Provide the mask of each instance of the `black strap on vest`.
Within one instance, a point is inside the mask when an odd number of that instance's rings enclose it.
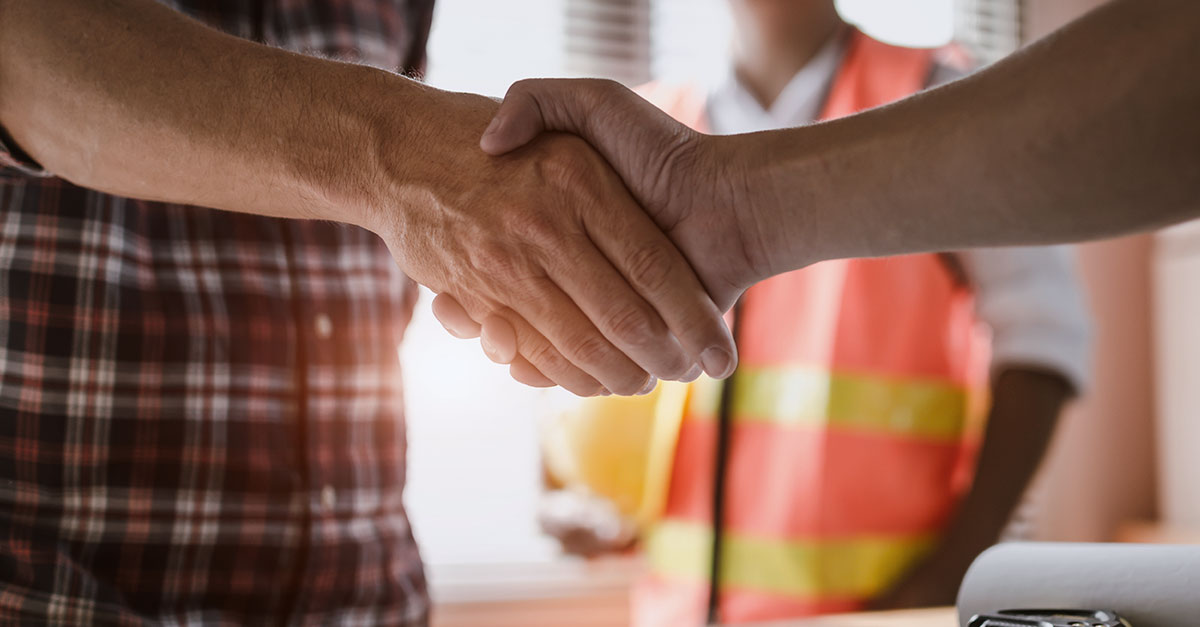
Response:
[[[724,516],[727,468],[732,420],[732,405],[737,371],[723,382],[718,417],[718,431],[716,444],[713,480],[713,492],[711,562],[709,577],[709,591],[707,613],[707,625],[716,625],[720,623],[720,609],[719,605],[720,587],[721,557],[724,529]],[[734,317],[732,333],[736,343],[740,338],[742,314],[742,302],[740,298],[734,307]]]

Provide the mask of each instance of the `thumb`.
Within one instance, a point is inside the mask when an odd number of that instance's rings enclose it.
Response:
[[[589,143],[616,171],[642,206],[658,221],[669,200],[662,176],[670,169],[672,158],[699,135],[676,121],[657,107],[615,81],[599,79],[526,79],[513,84],[480,141],[483,151],[492,155],[501,155],[527,144],[543,132],[566,132],[580,137]]]
[[[594,116],[598,107],[605,107],[609,113],[622,102],[620,97],[629,91],[614,81],[598,79],[527,79],[515,83],[511,86],[492,121],[481,138],[480,146],[487,154],[500,155],[525,145],[543,132],[554,131],[575,134],[586,140],[603,153],[614,138],[602,133],[597,133]]]
[[[484,152],[493,155],[502,155],[526,144],[546,130],[554,130],[544,117],[540,103],[537,88],[527,87],[524,84],[532,81],[520,81],[510,88],[495,115],[480,140],[480,146]]]

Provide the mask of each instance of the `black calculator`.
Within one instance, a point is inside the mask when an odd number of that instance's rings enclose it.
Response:
[[[973,616],[967,627],[1133,627],[1130,623],[1112,611],[1048,610],[1008,610],[993,614]]]

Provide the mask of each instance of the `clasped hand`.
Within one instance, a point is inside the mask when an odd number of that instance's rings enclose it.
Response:
[[[652,389],[656,379],[690,380],[700,375],[701,367],[712,376],[728,376],[736,364],[736,350],[721,313],[731,304],[732,283],[711,272],[696,278],[694,256],[681,254],[679,246],[695,233],[686,219],[656,223],[635,200],[605,159],[578,137],[555,133],[489,151],[506,155],[490,156],[476,149],[434,153],[417,172],[408,171],[390,195],[408,210],[373,210],[370,227],[384,238],[402,270],[439,294],[433,310],[455,336],[470,337],[485,331],[485,348],[491,358],[509,364],[513,378],[535,387],[557,384],[580,396],[613,393],[628,395]],[[497,106],[488,99],[456,94],[442,116],[457,121],[453,128],[439,128],[430,144],[475,145]],[[385,163],[384,172],[400,169]]]
[[[519,234],[536,234],[540,250],[571,249],[569,256],[551,260],[542,253],[541,288],[552,293],[555,282],[565,292],[526,310],[489,313],[465,291],[442,291],[434,301],[434,313],[448,331],[461,338],[480,337],[485,352],[494,362],[511,364],[512,377],[531,386],[560,385],[581,395],[591,391],[579,370],[605,383],[607,389],[621,394],[652,389],[631,384],[634,369],[630,361],[662,379],[693,380],[701,370],[679,368],[679,347],[712,377],[727,377],[736,365],[736,352],[726,329],[721,334],[713,328],[747,286],[766,275],[755,255],[756,237],[734,199],[746,196],[735,185],[746,178],[728,169],[737,161],[721,157],[715,138],[692,132],[615,82],[592,80],[534,80],[515,83],[479,143],[493,157],[492,166],[518,164],[532,155],[543,164],[557,150],[569,151],[574,159],[566,170],[522,180],[516,187],[526,196],[548,196],[565,215],[539,212],[539,201],[527,197],[518,208],[494,207],[498,220]],[[585,350],[569,350],[580,345],[543,340],[540,336],[585,338],[587,323],[569,301],[574,299],[611,344],[586,339]],[[479,257],[478,267],[502,266],[513,258],[506,249]],[[564,131],[585,138],[608,164],[580,146],[579,140],[546,131]],[[606,268],[602,255],[607,255],[618,272]]]

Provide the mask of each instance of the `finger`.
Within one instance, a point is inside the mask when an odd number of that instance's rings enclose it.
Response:
[[[481,147],[489,153],[499,154],[524,144],[544,131],[564,131],[581,135],[627,178],[634,173],[648,171],[655,162],[652,156],[668,147],[686,144],[688,134],[684,128],[649,103],[615,82],[592,80],[533,79],[516,82],[509,90],[491,125],[481,140]],[[736,365],[736,349],[725,324],[715,324],[711,308],[698,309],[685,305],[694,300],[681,294],[699,282],[697,280],[672,292],[655,289],[640,292],[658,311],[692,356],[712,376],[727,376]],[[663,219],[662,207],[647,203],[646,190],[642,188],[638,195],[649,212]],[[638,133],[621,132],[635,127]],[[604,250],[611,260],[610,250]]]
[[[552,131],[566,132],[582,137],[610,163],[627,176],[653,164],[657,154],[674,146],[691,134],[689,130],[651,103],[617,82],[603,79],[525,79],[512,84],[480,141],[481,150],[492,155],[500,155],[525,145],[543,132]]]
[[[737,362],[734,340],[722,315],[684,257],[648,216],[641,212],[615,211],[590,215],[585,220],[585,227],[594,243],[623,275],[626,281],[647,301],[651,304],[688,354],[713,378],[723,378],[732,374]],[[678,378],[683,378],[689,374],[680,370]]]
[[[530,142],[546,129],[537,98],[529,91],[520,87],[518,82],[512,86],[480,140],[480,146],[483,151],[492,155],[505,154]]]
[[[559,354],[547,340],[531,328],[524,328],[517,336],[529,336],[525,341],[518,339],[518,344],[523,344],[531,350],[535,360],[543,364],[543,368],[552,369],[555,374],[553,378],[543,374],[542,370],[521,354],[515,357],[509,367],[510,375],[516,380],[529,386],[542,388],[558,386],[578,396],[586,397],[608,395],[608,391],[593,378],[577,368]]]
[[[599,390],[579,391],[578,373],[587,373],[589,379],[618,394],[634,395],[645,385],[650,376],[608,340],[566,294],[548,277],[527,278],[526,295],[518,309],[504,309],[496,313],[512,324],[517,334],[519,352],[545,375],[576,394],[588,396]]]
[[[593,242],[581,237],[581,241],[571,246],[577,256],[570,263],[554,264],[549,274],[608,340],[644,370],[662,379],[678,380],[688,373],[695,363],[672,334],[654,307],[645,301],[605,256],[595,248]],[[645,226],[657,233],[657,228],[646,219]],[[628,211],[640,213],[638,209],[631,207]],[[664,237],[662,243],[669,247],[669,242]]]
[[[620,104],[640,102],[649,106],[650,110],[657,110],[616,81],[598,79],[526,79],[515,83],[511,86],[491,122],[481,138],[480,145],[484,152],[494,155],[503,154],[526,144],[544,131],[560,131],[579,135],[604,153],[610,138],[596,132],[595,115],[597,107],[604,106],[607,114],[621,113],[620,118],[632,117],[612,109]]]
[[[446,293],[437,294],[432,303],[432,311],[435,317],[450,334],[461,339],[472,339],[480,336],[481,328],[456,299]]]
[[[457,300],[448,294],[444,293],[436,296],[433,305],[433,311],[435,316],[451,334],[461,338],[479,337],[485,354],[493,361],[500,364],[511,364],[517,355],[517,349],[515,332],[510,324],[502,318],[491,316],[486,319],[482,326],[475,322]]]
[[[554,345],[520,317],[511,312],[505,312],[504,316],[516,331],[518,345],[521,355],[519,359],[527,364],[548,381],[561,387],[578,396],[587,397],[599,395],[603,392],[604,386],[588,373],[573,364],[569,359],[562,355]],[[514,358],[512,365],[519,364],[518,358]],[[518,372],[526,372],[522,367],[518,367]],[[514,371],[510,364],[510,375]],[[532,377],[533,382],[539,380]]]
[[[483,323],[480,337],[481,345],[484,351],[493,362],[501,364],[511,364],[517,355],[517,341],[516,334],[512,326],[505,320],[497,316],[489,316]]]
[[[499,346],[503,350],[493,353],[490,345],[483,349],[493,361],[516,363],[522,356],[540,374],[529,377],[531,386],[544,387],[547,381],[560,386],[578,396],[595,396],[606,389],[592,376],[578,367],[519,313],[505,306],[496,307],[469,297],[454,303],[463,308],[470,318],[488,320],[489,341],[493,334],[504,334],[502,324],[515,333],[515,352],[510,360],[506,346]],[[582,323],[567,316],[554,316],[550,309],[555,305],[568,312],[574,310],[576,317],[583,318],[581,314],[566,298],[548,278],[526,280],[525,290],[514,289],[513,294],[523,290],[526,306],[534,309],[537,315],[551,318],[557,324],[572,328],[571,332],[578,334],[589,329],[598,336],[599,334],[584,317]],[[566,333],[565,329],[556,327],[555,332]],[[498,339],[496,343],[505,344],[508,339]],[[623,358],[615,348],[611,352]],[[637,371],[636,366],[629,362],[629,367]]]
[[[535,367],[519,355],[514,358],[509,369],[510,375],[513,379],[525,385],[540,388],[556,387],[556,383],[545,376]]]
[[[654,391],[657,387],[659,383],[658,379],[654,377],[651,377],[647,384],[639,391],[637,395],[647,395]]]

